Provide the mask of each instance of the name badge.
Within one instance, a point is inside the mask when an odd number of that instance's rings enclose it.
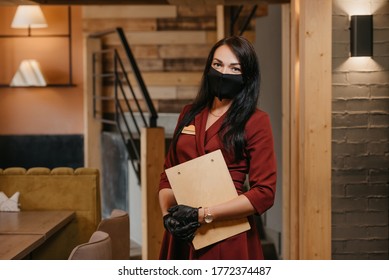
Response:
[[[185,126],[182,131],[182,135],[183,134],[195,135],[195,126],[193,125],[188,125],[190,126]]]

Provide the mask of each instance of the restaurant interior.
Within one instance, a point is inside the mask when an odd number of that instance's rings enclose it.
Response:
[[[210,48],[221,38],[231,35],[243,36],[253,43],[259,59],[261,71],[261,95],[258,107],[269,114],[273,130],[277,164],[277,191],[274,207],[255,218],[265,257],[270,260],[309,259],[389,259],[389,56],[389,2],[385,0],[330,0],[211,0],[111,0],[6,0],[0,2],[0,260],[158,260],[164,228],[156,190],[180,111],[195,98]]]

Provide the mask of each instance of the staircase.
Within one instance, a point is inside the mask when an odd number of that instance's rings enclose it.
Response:
[[[119,133],[126,148],[128,159],[132,165],[138,180],[140,183],[140,152],[139,139],[141,127],[156,127],[158,116],[142,77],[122,27],[119,27],[112,30],[91,34],[90,38],[100,38],[114,34],[117,35],[121,43],[122,50],[107,48],[93,54],[93,101],[93,110],[94,118],[99,120],[104,124],[103,131],[115,131]],[[135,92],[133,82],[131,82],[130,75],[133,76],[140,90],[140,96]],[[147,107],[148,115],[148,120],[146,120],[143,106]],[[104,88],[111,88],[113,85],[113,92],[105,91]],[[125,65],[130,65],[130,69],[126,69]],[[122,52],[125,54],[125,58],[121,57]],[[113,69],[107,69],[107,64]]]

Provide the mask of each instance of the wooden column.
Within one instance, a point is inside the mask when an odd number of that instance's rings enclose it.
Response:
[[[159,204],[158,195],[158,188],[161,172],[163,171],[163,167],[165,156],[165,137],[163,128],[142,128],[141,135],[141,177],[142,199],[142,260],[154,260],[158,259],[164,229],[162,219],[162,215]]]
[[[331,259],[331,54],[331,33],[332,7],[331,1],[315,0],[292,0],[290,6],[291,15],[290,28],[290,96],[282,99],[289,104],[284,104],[284,127],[283,132],[290,141],[283,146],[284,156],[284,218],[284,259]]]
[[[284,259],[290,259],[290,254],[291,248],[289,248],[295,244],[290,242],[291,238],[291,217],[290,198],[291,194],[290,190],[291,184],[291,150],[291,111],[290,113],[291,105],[291,80],[290,78],[291,74],[290,61],[291,51],[290,36],[291,32],[290,27],[291,27],[290,23],[291,19],[290,14],[290,5],[283,5],[281,10],[282,16],[281,28],[282,30],[281,38],[282,46],[282,173],[282,196],[283,203],[282,214],[283,219],[282,234],[283,239],[282,242],[282,253]]]
[[[84,53],[84,101],[84,166],[87,167],[96,168],[101,171],[101,133],[102,126],[100,121],[95,119],[93,115],[93,98],[92,57],[93,52],[99,51],[101,48],[101,43],[100,39],[86,38]],[[97,109],[101,111],[101,104],[97,104]],[[101,85],[95,90],[101,91]],[[101,66],[101,63],[97,64]]]
[[[216,41],[218,41],[224,38],[225,36],[225,27],[224,10],[224,6],[222,5],[217,5],[216,8],[216,17],[217,21],[216,22],[217,34]]]

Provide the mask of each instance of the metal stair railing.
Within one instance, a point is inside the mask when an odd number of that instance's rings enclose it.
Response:
[[[250,12],[245,18],[242,25],[240,27],[237,34],[233,34],[235,33],[235,27],[237,23],[239,17],[243,9],[243,5],[239,5],[241,6],[231,6],[230,9],[230,22],[229,31],[231,36],[233,35],[237,35],[242,36],[245,31],[246,31],[248,26],[249,26],[251,20],[254,16],[256,12],[258,6],[256,5],[253,6]]]
[[[140,102],[136,94],[128,76],[128,72],[117,49],[105,49],[92,53],[93,73],[93,112],[94,118],[99,120],[104,124],[114,126],[120,134],[127,151],[127,155],[135,171],[137,178],[140,184],[140,149],[133,131],[140,137],[141,130],[133,109],[126,94],[126,89],[129,91],[134,102],[136,110],[139,114],[143,127],[156,127],[158,115],[149,94],[129,45],[122,28],[91,34],[89,37],[94,38],[99,38],[113,33],[117,33],[131,68],[149,112],[149,123],[147,123],[145,115],[141,107]],[[103,83],[104,79],[113,79],[114,89],[113,97],[105,96],[97,94],[98,82]],[[103,111],[98,112],[97,107],[97,102],[99,101],[114,101],[114,107],[113,117],[107,117]],[[97,72],[98,64],[102,63],[104,56],[111,56],[113,64],[113,72]],[[128,112],[131,118],[132,127],[126,117],[126,112]],[[103,69],[102,65],[99,66]]]

